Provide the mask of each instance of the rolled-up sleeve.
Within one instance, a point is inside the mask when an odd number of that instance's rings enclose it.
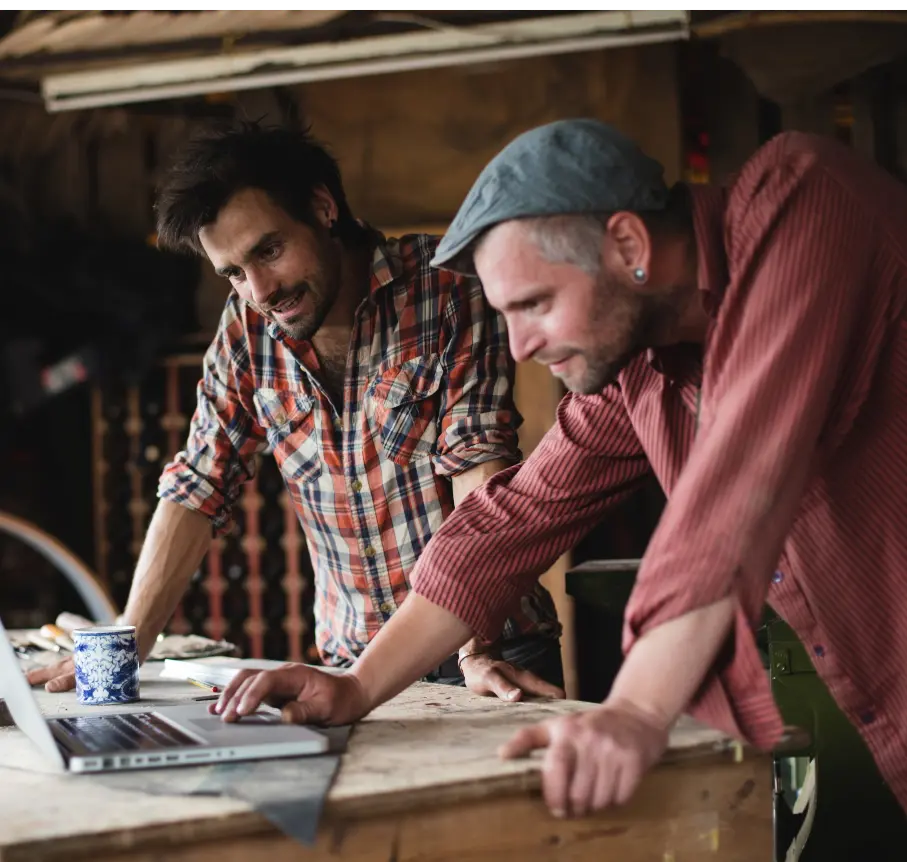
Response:
[[[163,470],[157,493],[160,499],[171,501],[203,513],[211,519],[215,531],[222,533],[229,527],[232,507],[239,495],[242,484],[254,474],[255,456],[265,448],[265,433],[256,420],[252,402],[253,388],[240,308],[237,300],[232,296],[223,313],[216,336],[205,354],[203,377],[197,388],[197,405],[192,418],[186,446]]]
[[[631,495],[649,472],[650,466],[627,414],[620,391],[616,385],[595,396],[567,395],[560,403],[556,423],[524,463],[499,472],[469,494],[437,532],[421,556],[413,574],[414,591],[457,616],[482,638],[492,642],[499,634],[509,612],[559,556],[568,550],[599,521],[607,509]]]
[[[820,169],[792,165],[744,178],[751,189],[726,213],[730,280],[709,342],[703,382],[700,425],[690,456],[646,552],[626,614],[624,645],[629,650],[641,635],[668,621],[731,595],[737,603],[736,622],[729,646],[704,680],[690,711],[709,724],[766,748],[775,743],[783,728],[754,639],[772,576],[806,488],[821,458],[823,432],[838,400],[842,368],[849,351],[859,350],[852,336],[873,248],[871,221],[855,200]]]
[[[502,317],[488,305],[478,280],[445,274],[453,282],[444,314],[443,329],[443,346],[440,359],[444,374],[438,421],[438,442],[433,458],[433,468],[438,475],[455,475],[489,460],[502,459],[515,463],[521,459],[517,432],[522,420],[513,400],[515,364],[510,354],[505,325]]]

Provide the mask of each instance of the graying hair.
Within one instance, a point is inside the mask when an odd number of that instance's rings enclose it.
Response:
[[[521,221],[528,236],[544,259],[553,264],[568,264],[576,266],[593,277],[597,276],[601,268],[601,252],[607,217],[593,214],[570,214],[526,219]]]

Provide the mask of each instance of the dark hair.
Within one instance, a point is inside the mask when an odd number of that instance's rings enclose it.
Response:
[[[308,129],[298,131],[283,127],[264,127],[260,123],[244,121],[227,126],[211,127],[191,139],[176,156],[159,186],[156,205],[158,246],[169,251],[190,250],[203,255],[198,235],[200,229],[214,222],[222,208],[239,191],[249,188],[261,189],[294,220],[314,226],[316,222],[312,208],[313,191],[323,185],[335,200],[339,214],[332,233],[344,241],[353,244],[363,240],[366,231],[353,217],[346,199],[337,162],[309,133]]]
[[[691,233],[693,229],[692,200],[689,187],[686,183],[678,182],[669,189],[668,198],[665,209],[657,211],[641,211],[637,213],[651,233],[658,233],[672,235],[682,235]]]

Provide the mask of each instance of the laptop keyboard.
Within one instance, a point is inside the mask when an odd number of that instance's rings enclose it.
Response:
[[[83,716],[55,719],[57,724],[92,752],[135,751],[150,750],[199,745],[198,741],[152,713],[138,713],[95,716]]]

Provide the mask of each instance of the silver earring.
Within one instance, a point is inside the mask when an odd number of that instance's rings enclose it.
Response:
[[[644,269],[640,268],[636,268],[633,273],[633,276],[636,282],[643,283],[646,279],[646,274]]]

